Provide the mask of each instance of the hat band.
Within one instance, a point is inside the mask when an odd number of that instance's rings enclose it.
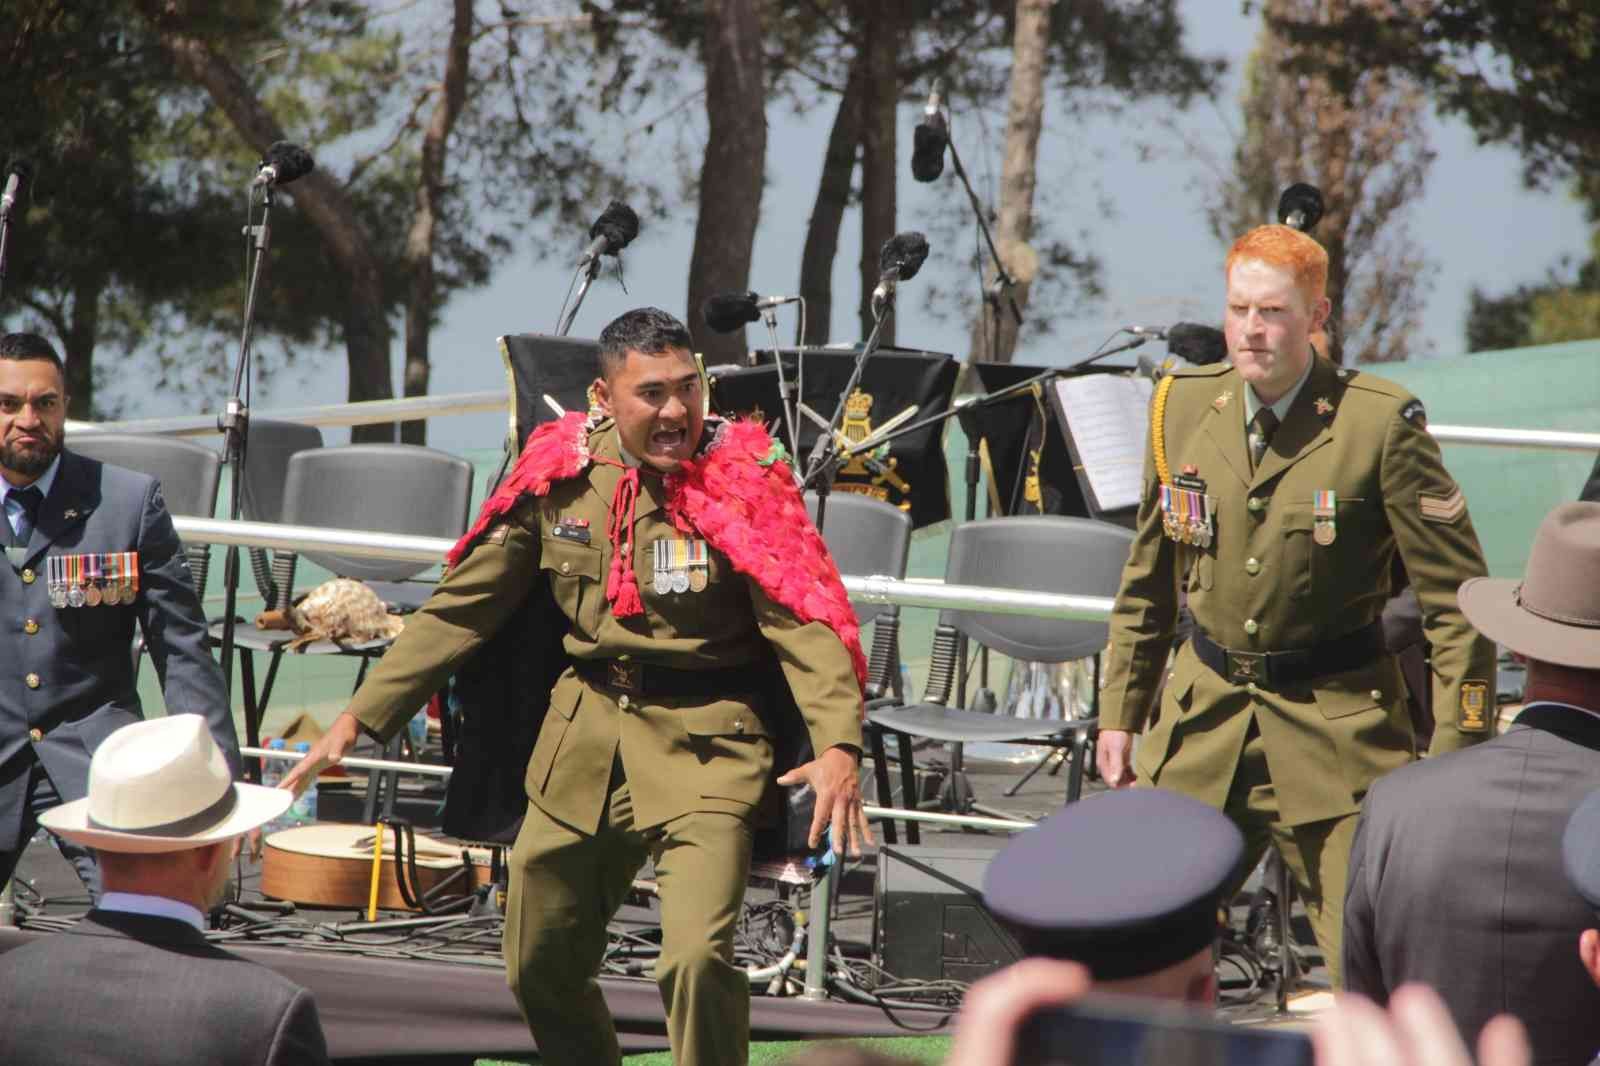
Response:
[[[1516,587],[1514,593],[1514,600],[1521,608],[1537,616],[1557,623],[1587,628],[1600,628],[1600,618],[1590,618],[1566,615],[1536,608],[1523,598],[1523,585],[1519,583]]]
[[[237,803],[237,789],[230,783],[220,798],[204,809],[192,815],[165,823],[139,828],[127,828],[104,823],[89,815],[87,819],[89,828],[138,836],[164,837],[185,836],[210,827],[219,822],[232,812]]]

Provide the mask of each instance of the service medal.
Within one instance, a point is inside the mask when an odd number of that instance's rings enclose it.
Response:
[[[708,585],[708,574],[705,567],[697,567],[690,570],[688,575],[689,587],[691,591],[698,592],[704,591]]]
[[[114,606],[119,604],[121,594],[120,587],[115,581],[107,583],[102,592],[102,602],[106,605]]]
[[[653,591],[658,595],[665,596],[671,592],[672,586],[671,574],[664,570],[654,570],[652,584]]]
[[[671,590],[675,593],[683,593],[689,589],[689,578],[688,573],[683,569],[672,571],[671,578]]]
[[[66,595],[67,606],[74,608],[80,608],[84,606],[86,601],[86,595],[82,587],[77,585],[73,585],[68,588]]]
[[[1319,545],[1325,547],[1334,543],[1336,536],[1337,495],[1335,490],[1318,490],[1313,497],[1313,513],[1315,517],[1313,532],[1313,539]]]

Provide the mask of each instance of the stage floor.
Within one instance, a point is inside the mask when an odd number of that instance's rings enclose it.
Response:
[[[316,996],[333,1057],[348,1062],[423,1063],[470,1062],[479,1057],[530,1058],[537,1053],[504,982],[491,931],[477,925],[487,936],[468,959],[412,950],[405,942],[369,946],[365,954],[353,954],[330,934],[304,935],[292,946],[259,946],[243,935],[223,944],[281,972],[311,989]],[[771,1040],[858,1036],[898,1036],[948,1032],[948,1018],[937,1012],[890,1010],[832,999],[813,1003],[798,996],[752,996],[752,1040]],[[979,802],[1033,820],[1058,808],[1065,796],[1065,776],[1036,775],[1013,798],[1002,795],[1026,770],[1027,763],[969,762],[970,779]],[[835,939],[847,957],[868,958],[873,950],[877,848],[846,866],[833,926]],[[642,977],[604,977],[601,983],[627,1051],[666,1047],[664,1019],[654,982]],[[70,868],[47,842],[36,840],[24,855],[16,874],[47,900],[46,915],[68,919],[86,908],[86,899]],[[1297,1024],[1330,997],[1314,995],[1327,987],[1325,970],[1316,964],[1300,987],[1306,994],[1290,1017],[1278,1018],[1271,989],[1253,1003],[1226,1003],[1222,1014],[1245,1024]],[[1008,834],[941,829],[924,825],[923,845],[984,855],[1004,845]],[[299,908],[296,924],[334,926],[360,919],[359,911]],[[641,931],[654,924],[654,907],[629,905],[618,917],[621,928]],[[1308,925],[1296,908],[1295,933],[1303,958],[1320,964]],[[1241,968],[1226,961],[1219,969],[1226,999],[1242,993]],[[258,867],[245,864],[243,904],[260,899]],[[0,929],[0,952],[39,933],[28,930]],[[753,903],[777,898],[773,887],[753,884],[749,897]],[[1234,909],[1234,925],[1242,930],[1248,900],[1243,895]],[[1101,788],[1091,781],[1083,802],[1093,802]]]

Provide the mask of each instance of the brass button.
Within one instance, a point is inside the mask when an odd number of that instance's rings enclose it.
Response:
[[[1266,507],[1266,500],[1257,496],[1252,496],[1247,499],[1247,509],[1253,513],[1259,513]]]
[[[35,572],[30,568],[24,568],[21,573],[21,579],[26,584],[32,584],[36,578]]]
[[[1252,619],[1247,619],[1243,624],[1244,631],[1249,635],[1253,636],[1257,634],[1260,627],[1256,620]]]
[[[31,742],[37,743],[41,741],[44,735],[41,729],[35,728],[31,728],[28,735]]]
[[[563,574],[567,574],[570,573],[571,566],[570,562],[565,561],[561,563],[560,569]]]
[[[39,623],[35,619],[29,618],[24,622],[24,632],[29,635],[33,635],[38,633],[40,629]]]
[[[630,708],[631,704],[631,700],[628,694],[622,694],[617,701],[620,708],[626,710]]]
[[[41,685],[41,680],[38,674],[29,672],[25,677],[25,684],[30,689],[38,689]]]
[[[1377,688],[1370,691],[1371,698],[1375,701],[1383,701],[1383,692]]]
[[[1246,560],[1244,567],[1247,573],[1251,575],[1255,575],[1259,573],[1261,566],[1260,562],[1257,558],[1251,557]]]
[[[745,726],[742,719],[736,719],[733,724],[736,732],[740,733],[744,732]]]
[[[1257,695],[1259,691],[1258,687],[1254,682],[1250,682],[1245,685],[1246,692],[1253,696]]]

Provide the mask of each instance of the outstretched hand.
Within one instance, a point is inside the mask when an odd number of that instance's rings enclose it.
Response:
[[[290,769],[278,786],[297,793],[305,787],[305,782],[327,767],[339,763],[360,736],[360,723],[350,712],[343,712],[312,747],[307,755]]]
[[[818,847],[824,827],[832,824],[832,848],[836,854],[847,854],[853,858],[860,856],[862,842],[873,843],[873,838],[863,811],[859,783],[857,757],[846,749],[838,746],[827,749],[818,758],[794,768],[777,779],[778,785],[789,786],[809,783],[816,793],[816,803],[808,840],[809,847]]]

